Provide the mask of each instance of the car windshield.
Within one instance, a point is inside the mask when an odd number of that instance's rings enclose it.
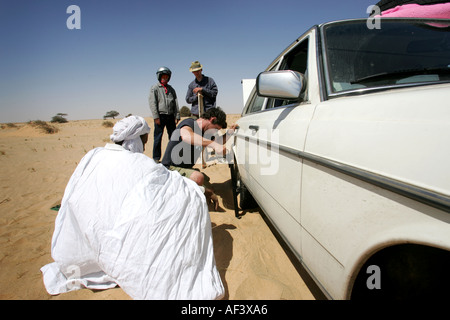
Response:
[[[327,24],[323,26],[323,46],[325,61],[325,70],[328,93],[333,94],[370,88],[390,87],[400,85],[412,85],[450,81],[450,23],[441,21],[406,19],[380,19],[379,24],[379,29],[373,28],[371,29],[366,20],[349,21]]]

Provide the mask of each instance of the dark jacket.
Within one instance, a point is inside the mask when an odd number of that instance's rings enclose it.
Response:
[[[203,77],[200,82],[195,79],[189,84],[188,89],[186,96],[186,103],[192,104],[191,111],[192,114],[199,115],[198,104],[198,96],[193,91],[194,88],[199,87],[203,87],[202,93],[204,100],[204,109],[205,111],[211,108],[216,107],[216,98],[218,93],[218,89],[215,81],[211,78],[203,75]]]

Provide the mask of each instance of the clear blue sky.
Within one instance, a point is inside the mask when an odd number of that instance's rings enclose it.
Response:
[[[187,87],[193,76],[188,69],[192,61],[198,60],[204,65],[204,74],[215,79],[219,89],[218,104],[228,113],[240,113],[242,109],[241,79],[254,78],[286,47],[311,26],[327,21],[351,18],[366,18],[368,5],[376,4],[377,0],[272,0],[215,0],[175,1],[157,0],[0,0],[0,123],[40,120],[48,121],[59,112],[67,114],[68,120],[101,119],[107,111],[114,110],[120,112],[120,118],[130,113],[146,117],[151,116],[147,100],[150,86],[156,83],[156,70],[161,66],[168,66],[173,73],[170,83],[176,90],[180,107],[187,104],[185,98]],[[69,30],[65,23],[71,15],[65,12],[71,4],[78,5],[81,10],[81,30]]]

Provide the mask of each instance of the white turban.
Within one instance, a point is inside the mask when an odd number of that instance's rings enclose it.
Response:
[[[140,136],[146,134],[150,132],[150,128],[144,118],[137,116],[129,116],[119,121],[114,125],[113,129],[113,133],[109,138],[114,142],[119,142],[123,141],[122,146],[126,149],[132,152],[138,152],[143,153],[144,147],[142,142]]]

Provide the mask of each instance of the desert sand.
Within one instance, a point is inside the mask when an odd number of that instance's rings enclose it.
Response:
[[[21,123],[10,126],[3,125],[0,132],[0,299],[131,299],[120,287],[102,291],[83,289],[55,296],[51,296],[47,293],[43,284],[40,268],[53,261],[50,252],[54,223],[57,211],[50,209],[60,203],[67,183],[81,158],[90,150],[108,143],[112,128],[103,127],[103,120],[82,120],[53,125],[59,129],[58,133],[48,134],[26,123]],[[210,213],[216,263],[226,291],[224,299],[237,300],[261,299],[280,300],[318,299],[322,297],[304,269],[294,260],[290,259],[290,254],[276,238],[258,210],[247,212],[238,220],[234,215],[230,174],[228,165],[214,162],[208,162],[208,167],[202,171],[209,176],[219,198],[219,208],[216,212],[210,205]],[[151,156],[153,141],[151,134],[144,154]],[[229,115],[228,123],[233,124],[240,115]],[[150,117],[146,119],[153,130],[153,121]],[[167,134],[164,133],[163,146],[167,144]]]

